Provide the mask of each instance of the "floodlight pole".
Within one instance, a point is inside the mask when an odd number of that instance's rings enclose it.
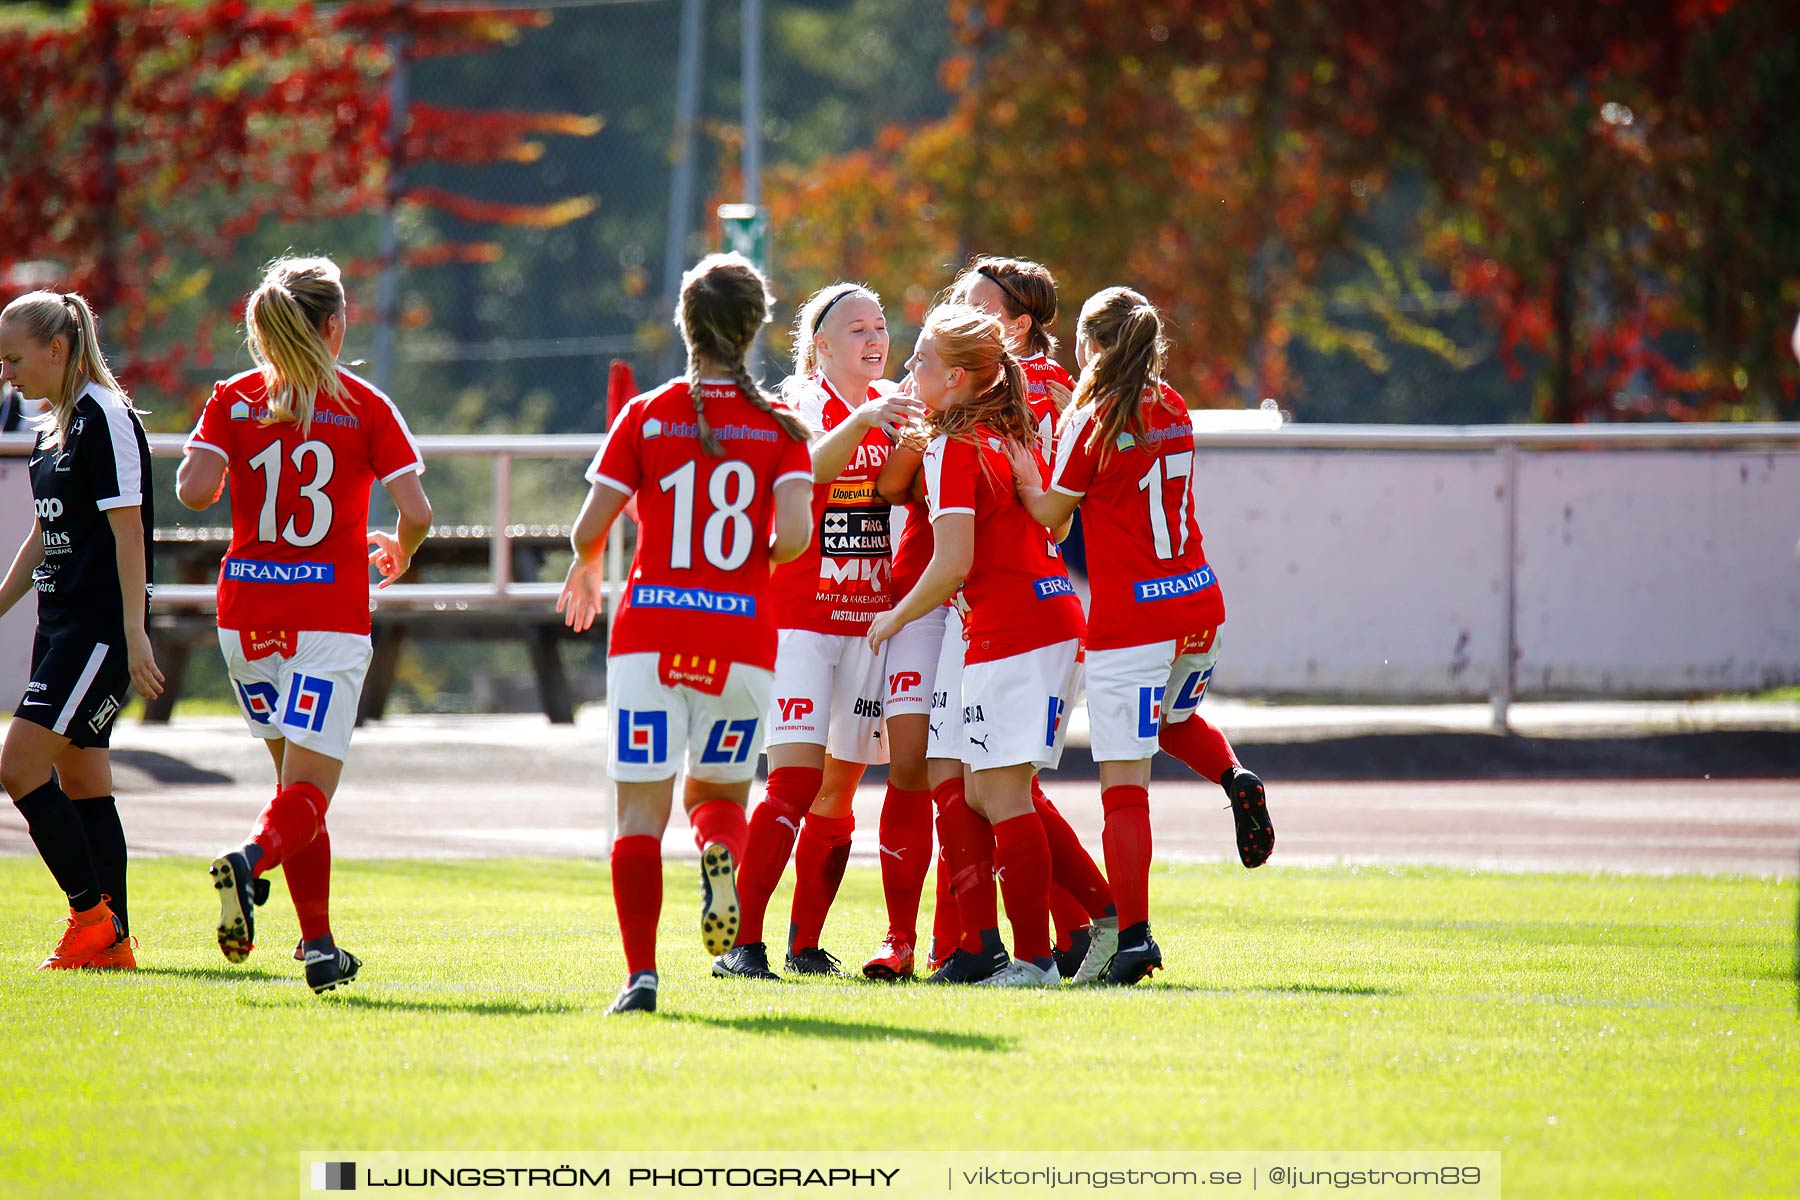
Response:
[[[697,149],[696,138],[703,45],[704,0],[683,0],[680,36],[672,171],[664,270],[664,310],[673,318],[679,301],[680,281],[685,265],[689,227],[692,210]],[[671,374],[681,349],[678,339],[663,353],[664,374]]]
[[[404,143],[407,121],[408,89],[408,39],[405,30],[394,33],[388,41],[392,64],[389,82],[389,170],[385,189],[379,238],[379,273],[371,365],[374,384],[384,392],[392,392],[396,329],[398,318],[399,253],[396,210],[404,191],[405,162]]]
[[[742,43],[741,47],[743,144],[742,149],[743,202],[755,209],[761,206],[762,136],[761,94],[762,86],[762,26],[763,6],[761,0],[742,0]],[[751,377],[758,380],[763,373],[765,356],[763,342],[759,339],[751,348],[747,364]],[[766,272],[769,266],[761,263]]]

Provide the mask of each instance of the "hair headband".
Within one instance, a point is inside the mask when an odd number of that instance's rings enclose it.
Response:
[[[816,334],[830,310],[844,297],[864,291],[860,286],[852,285],[836,295],[823,306],[815,317],[813,323],[813,329]]]
[[[999,275],[986,266],[977,267],[977,273],[991,281],[1024,312],[1036,319],[1036,314],[1032,312],[1031,307],[1014,288],[1002,280]]]

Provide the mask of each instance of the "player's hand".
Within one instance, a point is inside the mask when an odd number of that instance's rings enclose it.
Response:
[[[556,611],[564,616],[566,625],[576,632],[586,632],[604,608],[604,592],[603,567],[599,560],[585,564],[578,556],[572,563],[556,605]]]
[[[857,410],[857,416],[868,428],[881,430],[893,437],[901,429],[923,415],[923,408],[905,391],[897,389],[864,402]]]
[[[878,615],[871,624],[867,637],[868,643],[872,652],[879,652],[884,644],[896,634],[902,626],[894,609]]]
[[[376,566],[382,576],[377,588],[385,588],[403,576],[410,567],[410,556],[395,535],[382,530],[370,530],[367,535],[368,544],[377,547],[368,557],[369,563]]]
[[[164,676],[155,662],[152,644],[146,631],[135,630],[127,633],[128,659],[128,671],[134,690],[147,701],[157,698],[163,691]]]
[[[1056,409],[1060,413],[1068,408],[1072,400],[1072,391],[1066,386],[1057,380],[1051,380],[1047,382],[1047,389]]]
[[[1015,484],[1022,494],[1028,491],[1042,491],[1043,483],[1040,463],[1035,453],[1028,447],[1016,442],[1006,441],[1004,448],[1014,474]]]

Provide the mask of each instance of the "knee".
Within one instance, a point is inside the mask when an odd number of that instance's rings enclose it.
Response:
[[[51,771],[47,765],[9,748],[0,752],[0,786],[15,804],[51,779]]]

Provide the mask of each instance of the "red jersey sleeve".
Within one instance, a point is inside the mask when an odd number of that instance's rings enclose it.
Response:
[[[199,421],[184,446],[185,450],[202,449],[218,455],[229,463],[231,456],[231,426],[230,409],[233,399],[227,380],[216,383],[203,408]]]
[[[809,445],[781,433],[781,450],[776,463],[776,473],[773,488],[791,480],[798,479],[811,485],[813,481],[813,470]]]
[[[641,451],[644,415],[646,410],[645,397],[639,397],[630,402],[615,422],[606,442],[594,459],[584,477],[591,483],[605,485],[628,496],[633,495],[642,484],[643,474]]]
[[[1097,447],[1088,446],[1095,410],[1085,405],[1065,413],[1057,438],[1055,461],[1051,484],[1052,490],[1071,496],[1083,496],[1092,488],[1097,468]]]
[[[969,439],[954,439],[940,435],[926,449],[922,464],[926,487],[928,511],[933,522],[943,515],[957,513],[973,515],[976,511],[976,488],[981,469],[978,447]]]
[[[371,467],[378,481],[385,485],[401,475],[415,471],[422,474],[425,468],[420,450],[397,406],[378,390],[371,388],[376,398],[371,416],[369,446]]]

